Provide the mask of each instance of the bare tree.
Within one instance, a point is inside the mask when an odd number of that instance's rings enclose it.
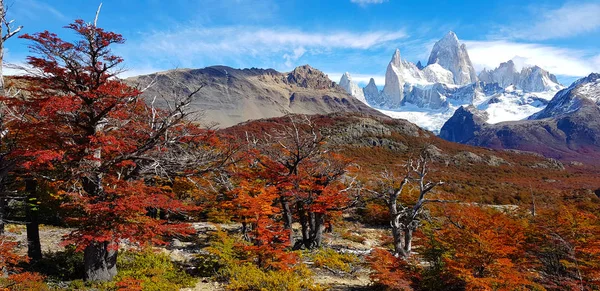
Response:
[[[4,42],[15,35],[21,30],[23,26],[19,26],[15,28],[13,28],[12,24],[15,20],[9,20],[6,18],[7,8],[4,3],[4,0],[0,0],[0,96],[5,94],[4,90],[3,67],[4,45]]]
[[[399,176],[393,172],[387,171],[383,173],[381,178],[378,182],[377,190],[368,190],[378,198],[383,199],[387,206],[389,211],[390,224],[394,241],[394,253],[396,256],[409,257],[412,250],[412,246],[413,234],[419,227],[424,214],[424,207],[427,203],[436,202],[452,202],[447,200],[433,199],[427,199],[428,194],[436,187],[445,184],[441,181],[437,182],[425,181],[429,168],[428,164],[429,160],[424,153],[416,160],[410,159],[404,167],[403,175]],[[401,202],[400,198],[407,185],[415,184],[419,194],[416,200],[412,206]]]
[[[13,29],[12,24],[13,20],[7,20],[6,15],[7,10],[4,4],[4,0],[0,0],[0,97],[5,95],[3,72],[4,42],[19,32],[22,28],[22,26]],[[13,162],[6,157],[12,148],[13,143],[6,138],[6,130],[4,126],[4,121],[6,112],[6,108],[0,108],[0,186],[0,192],[4,192],[4,185],[9,169],[13,166]],[[4,233],[4,224],[5,204],[6,202],[3,194],[0,198],[0,235]],[[6,28],[6,32],[4,32],[4,28]]]

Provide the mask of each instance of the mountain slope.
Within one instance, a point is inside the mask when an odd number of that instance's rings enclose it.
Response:
[[[419,155],[423,148],[432,159],[432,170],[428,175],[429,179],[446,181],[442,191],[459,200],[498,204],[530,203],[530,196],[535,195],[538,202],[545,197],[549,197],[565,189],[597,189],[599,181],[595,167],[564,165],[554,159],[548,159],[533,153],[489,149],[460,144],[446,141],[428,132],[405,120],[395,120],[373,116],[366,116],[353,113],[332,113],[334,114],[312,116],[311,122],[328,134],[328,146],[350,158],[357,167],[355,172],[349,175],[360,180],[364,180],[380,176],[382,172],[401,169],[408,159]],[[246,122],[223,130],[228,136],[244,138],[247,134],[260,138],[261,134],[289,125],[290,117],[265,119]],[[588,170],[596,171],[589,175],[581,176]],[[531,185],[536,185],[532,190]]]
[[[537,152],[547,156],[567,160],[575,160],[589,163],[600,164],[600,74],[592,74],[587,77],[579,80],[568,88],[558,92],[544,110],[531,116],[528,120],[488,124],[481,118],[475,118],[479,114],[472,108],[464,109],[455,113],[444,125],[439,135],[448,140],[474,145],[502,149],[516,149]],[[474,126],[464,126],[467,124],[474,124]]]
[[[283,116],[290,113],[307,114],[324,114],[332,112],[360,112],[370,114],[380,114],[362,102],[351,96],[327,77],[324,73],[307,65],[297,68],[289,73],[281,73],[271,69],[235,69],[224,66],[214,66],[201,69],[181,69],[134,77],[127,79],[129,83],[141,87],[145,87],[149,84],[154,84],[142,93],[145,98],[150,101],[154,99],[157,106],[166,106],[166,100],[171,100],[176,96],[187,95],[197,88],[203,87],[195,96],[191,104],[191,110],[204,112],[202,122],[223,127],[254,119]]]

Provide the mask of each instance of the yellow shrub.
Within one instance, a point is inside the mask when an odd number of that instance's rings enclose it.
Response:
[[[332,249],[322,249],[315,253],[312,257],[315,266],[321,268],[325,267],[333,270],[347,272],[351,272],[353,264],[358,263],[358,257],[352,254],[346,253],[339,253]]]
[[[229,267],[226,271],[229,278],[229,283],[226,287],[231,290],[241,291],[250,290],[273,291],[320,290],[324,290],[319,286],[314,284],[312,280],[310,271],[303,264],[292,270],[265,271],[251,264],[243,264]]]

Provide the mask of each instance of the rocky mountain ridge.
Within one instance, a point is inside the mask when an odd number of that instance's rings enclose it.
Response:
[[[177,96],[186,96],[198,88],[202,87],[200,91],[196,93],[189,107],[194,111],[200,111],[202,116],[201,122],[219,127],[227,127],[249,120],[282,116],[292,113],[305,114],[326,114],[332,112],[359,112],[368,114],[381,115],[376,111],[350,95],[341,87],[329,79],[327,75],[320,71],[305,64],[288,73],[282,73],[272,69],[236,69],[224,66],[215,66],[198,69],[180,69],[129,78],[125,81],[138,87],[146,87],[151,84],[143,93],[143,97],[150,101],[153,100],[158,107],[165,106]]]

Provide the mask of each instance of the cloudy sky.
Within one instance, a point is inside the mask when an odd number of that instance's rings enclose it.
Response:
[[[501,62],[514,59],[521,63],[538,65],[557,75],[564,84],[593,72],[600,72],[600,0],[588,1],[537,1],[515,0],[491,1],[387,0],[172,0],[104,0],[98,26],[123,34],[128,42],[113,49],[126,60],[127,76],[177,68],[196,68],[214,65],[225,65],[242,68],[249,67],[273,68],[282,71],[288,71],[299,65],[308,64],[324,71],[336,82],[346,70],[363,85],[373,76],[378,85],[382,85],[386,67],[395,49],[399,48],[404,59],[426,63],[432,44],[451,29],[467,46],[471,58],[477,70],[496,67]],[[92,21],[99,1],[81,0],[4,0],[9,6],[8,17],[24,27],[23,32],[30,33],[48,30],[68,39],[73,36],[62,27],[77,18]],[[7,44],[6,60],[11,63],[21,64],[28,54],[27,41],[20,39],[11,39]]]

